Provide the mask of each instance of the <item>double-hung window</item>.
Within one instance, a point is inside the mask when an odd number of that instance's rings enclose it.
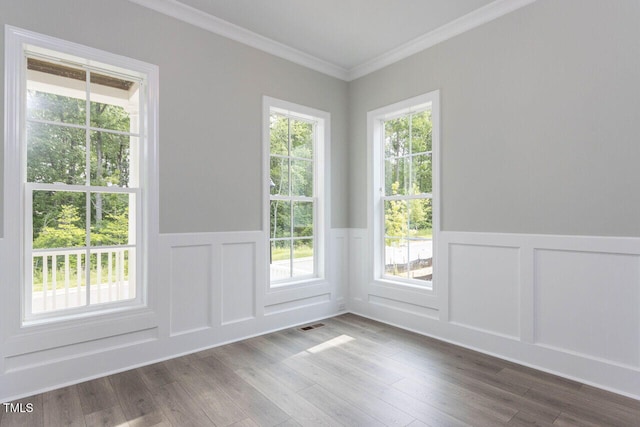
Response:
[[[378,278],[404,284],[430,288],[433,280],[434,256],[434,239],[437,231],[438,193],[437,177],[438,163],[438,92],[427,94],[368,113],[373,143],[373,199],[372,214],[374,226],[375,273]]]
[[[144,262],[145,237],[149,234],[144,211],[148,205],[154,144],[149,135],[149,112],[148,82],[156,67],[92,49],[16,29],[14,36],[23,42],[12,46],[16,64],[10,76],[16,80],[18,128],[12,131],[18,148],[19,174],[21,178],[23,270],[22,279],[22,321],[35,321],[95,311],[144,305],[146,289]]]
[[[302,106],[270,98],[265,98],[265,144],[266,150],[265,157],[269,161],[265,165],[268,202],[265,210],[268,215],[265,221],[268,227],[270,276],[271,285],[281,285],[324,277],[324,258],[325,187],[323,170],[325,166],[325,130],[328,125],[328,114]]]

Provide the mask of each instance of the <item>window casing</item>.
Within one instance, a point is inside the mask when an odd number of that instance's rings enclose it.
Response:
[[[6,174],[19,190],[17,208],[22,267],[20,277],[21,324],[25,326],[81,316],[145,307],[147,303],[148,270],[145,266],[150,236],[157,230],[157,220],[148,214],[148,206],[156,204],[156,182],[155,96],[150,96],[149,85],[157,85],[157,67],[137,61],[19,29],[8,28],[9,58],[7,65],[9,79],[14,83],[13,98],[6,103],[16,105],[14,117],[19,126],[9,128],[11,151],[18,167]]]
[[[265,208],[265,223],[267,230],[269,246],[269,279],[272,287],[312,281],[324,277],[325,212],[326,206],[325,168],[326,128],[328,124],[328,114],[302,106],[265,97],[265,184],[265,192],[268,196]]]
[[[437,91],[369,112],[370,139],[372,143],[372,195],[371,214],[373,227],[374,255],[374,278],[385,282],[433,290],[436,241],[439,228],[439,193],[438,189],[439,129],[438,93]]]

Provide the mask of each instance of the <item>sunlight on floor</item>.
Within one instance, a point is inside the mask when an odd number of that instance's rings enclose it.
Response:
[[[346,335],[342,335],[317,345],[306,350],[311,353],[318,353],[325,350],[342,345],[355,339]]]

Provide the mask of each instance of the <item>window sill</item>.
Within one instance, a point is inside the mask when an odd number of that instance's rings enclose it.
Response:
[[[440,310],[442,302],[434,290],[423,287],[415,286],[408,286],[404,283],[379,279],[370,282],[368,292],[369,295],[381,297],[417,306]]]
[[[283,289],[289,289],[298,287],[302,287],[316,284],[326,282],[326,280],[322,278],[311,276],[306,277],[301,277],[300,279],[280,282],[270,283],[269,290],[276,292]]]
[[[374,283],[385,286],[422,293],[435,294],[432,281],[427,285],[420,285],[406,281],[400,280],[395,280],[385,277],[381,277],[383,278],[374,279]]]
[[[76,315],[57,319],[53,322],[51,319],[32,321],[24,325],[12,333],[5,342],[5,356],[12,356],[34,352],[106,338],[153,328],[158,327],[158,321],[156,313],[148,307],[137,306],[98,312],[88,313],[84,316]]]
[[[269,288],[265,296],[265,305],[267,306],[277,304],[294,300],[308,298],[329,293],[331,293],[331,284],[325,279],[317,278],[296,282],[290,282],[276,287],[272,286]]]

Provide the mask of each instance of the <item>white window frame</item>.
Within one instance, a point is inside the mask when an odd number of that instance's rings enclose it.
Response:
[[[158,66],[8,25],[5,28],[5,202],[5,238],[18,249],[12,254],[12,264],[18,267],[8,275],[11,284],[5,304],[6,313],[10,313],[7,329],[10,335],[20,335],[31,329],[39,330],[50,325],[63,327],[80,326],[88,320],[103,319],[107,322],[126,316],[152,315],[155,297],[149,284],[155,282],[157,273],[148,267],[150,260],[156,258],[158,231],[158,150],[157,146],[158,108]],[[27,220],[31,204],[26,198],[27,191],[43,185],[26,183],[26,141],[25,136],[26,62],[25,57],[27,47],[32,50],[42,49],[55,52],[61,58],[82,58],[83,64],[90,68],[101,68],[126,69],[145,79],[140,96],[141,103],[139,149],[140,164],[138,189],[120,191],[136,194],[136,268],[138,288],[135,299],[86,307],[61,310],[31,316],[25,310],[29,293],[26,289],[32,262],[25,257],[32,244],[26,241],[31,234],[31,221]],[[125,327],[131,331],[150,323],[143,321],[140,325]],[[92,187],[78,188],[67,186],[71,190],[89,191]],[[66,190],[50,183],[51,190]]]
[[[323,282],[326,278],[326,248],[329,235],[328,219],[330,210],[329,203],[329,191],[330,185],[329,176],[330,114],[321,110],[270,97],[264,95],[263,100],[263,226],[264,240],[267,246],[266,261],[267,289],[301,286]],[[315,123],[315,136],[313,152],[314,222],[314,275],[292,277],[285,280],[271,281],[270,274],[270,203],[271,199],[270,188],[270,117],[273,112],[301,120]]]
[[[367,113],[369,176],[369,200],[368,219],[371,242],[372,281],[384,285],[405,288],[435,293],[438,273],[438,237],[440,229],[440,121],[439,90],[430,92],[371,111]],[[384,268],[385,231],[383,198],[384,194],[384,121],[431,109],[432,117],[432,220],[433,270],[431,282],[385,275]]]

